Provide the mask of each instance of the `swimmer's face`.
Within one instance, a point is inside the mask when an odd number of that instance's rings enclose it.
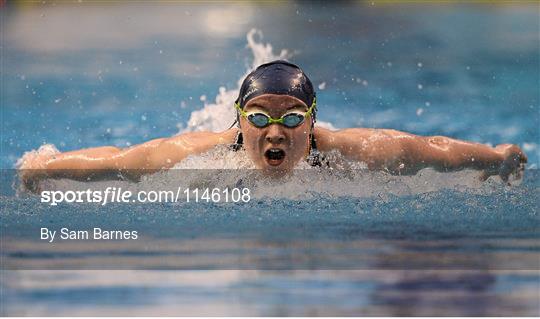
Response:
[[[288,128],[280,124],[272,124],[263,128],[257,128],[244,117],[240,117],[240,124],[243,135],[245,148],[248,154],[258,168],[271,171],[287,171],[291,169],[300,161],[307,157],[309,150],[309,135],[311,127],[311,117],[306,118],[303,123],[296,127],[292,128]],[[273,118],[277,119],[289,112],[306,112],[309,108],[304,102],[297,98],[285,95],[268,94],[264,94],[249,101],[243,109],[247,112],[260,111],[267,114]]]

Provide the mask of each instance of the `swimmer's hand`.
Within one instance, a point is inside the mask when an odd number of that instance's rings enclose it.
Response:
[[[483,181],[494,175],[498,175],[504,182],[508,182],[510,176],[514,175],[515,179],[519,179],[522,177],[527,161],[527,157],[523,151],[516,145],[512,144],[501,144],[496,146],[494,150],[501,158],[500,162],[490,166],[482,172],[480,179]]]
[[[35,193],[39,193],[39,182],[47,176],[45,168],[47,161],[51,159],[54,155],[49,153],[37,152],[27,152],[17,164],[18,174],[23,190],[28,191]]]

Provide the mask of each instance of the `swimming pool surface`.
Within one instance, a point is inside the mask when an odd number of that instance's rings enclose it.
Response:
[[[423,315],[538,315],[540,307],[539,128],[539,15],[535,4],[493,5],[442,5],[382,4],[376,3],[326,5],[309,3],[190,5],[11,5],[2,10],[2,137],[0,167],[2,259],[0,313],[4,315]],[[480,185],[472,171],[443,175],[427,171],[416,177],[398,177],[361,172],[354,176],[326,173],[277,185],[243,178],[257,193],[249,204],[200,204],[195,203],[112,205],[73,204],[45,205],[35,196],[15,195],[13,169],[23,153],[50,143],[62,151],[102,145],[123,147],[189,130],[222,129],[232,124],[232,100],[239,81],[253,63],[282,56],[302,66],[318,89],[319,120],[336,128],[357,127],[393,128],[423,135],[443,135],[489,144],[517,143],[529,157],[524,179],[507,186],[494,179]],[[35,240],[40,227],[99,227],[140,229],[141,241],[97,244],[82,241],[51,245]],[[238,158],[214,155],[191,158],[182,168],[241,168]],[[136,187],[156,187],[177,183],[173,175],[165,175]],[[202,170],[189,178],[196,184],[224,182]]]

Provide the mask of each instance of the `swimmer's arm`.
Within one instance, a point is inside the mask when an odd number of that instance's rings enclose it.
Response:
[[[35,179],[50,178],[68,178],[80,180],[86,180],[90,178],[102,178],[122,172],[122,176],[132,179],[137,179],[142,175],[173,167],[177,163],[190,155],[204,152],[219,144],[231,143],[237,131],[231,130],[222,133],[202,132],[194,132],[168,138],[157,139],[123,149],[115,147],[99,147],[67,152],[48,156],[44,158],[37,157],[24,162],[20,168],[23,172],[23,177]]]
[[[347,157],[365,162],[370,169],[386,170],[394,174],[402,174],[407,175],[414,174],[423,168],[430,167],[443,172],[453,171],[468,168],[483,170],[483,179],[493,175],[499,175],[506,180],[511,173],[518,171],[527,160],[525,155],[517,145],[503,144],[494,148],[486,145],[454,139],[442,136],[435,136],[425,137],[388,129],[346,129],[337,132],[326,131],[326,135],[321,133],[323,144],[331,145]]]
[[[443,136],[431,136],[425,137],[404,133],[411,136],[410,139],[406,139],[404,144],[405,152],[405,160],[412,168],[413,172],[426,167],[431,167],[443,172],[459,170],[469,168],[483,171],[481,179],[484,180],[493,175],[498,175],[506,182],[511,174],[515,174],[519,177],[523,171],[527,158],[523,151],[517,145],[509,144],[503,144],[493,147],[478,143],[454,139]]]

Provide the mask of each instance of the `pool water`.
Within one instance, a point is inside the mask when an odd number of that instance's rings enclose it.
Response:
[[[301,3],[214,5],[63,5],[7,6],[2,12],[2,91],[1,210],[2,262],[0,289],[2,315],[301,315],[468,315],[538,315],[540,306],[539,129],[539,18],[534,4],[500,5],[445,5],[379,4],[375,2],[332,5]],[[355,173],[298,171],[300,178],[277,183],[242,177],[242,183],[253,188],[254,196],[250,203],[174,203],[125,205],[63,204],[52,206],[40,203],[39,197],[17,193],[13,168],[24,153],[48,143],[62,151],[102,145],[128,146],[151,139],[193,130],[221,130],[232,124],[232,107],[239,81],[252,66],[280,57],[288,58],[302,66],[318,89],[319,125],[336,128],[357,127],[393,128],[423,135],[443,135],[489,144],[512,143],[520,145],[529,158],[524,178],[507,186],[495,178],[481,184],[472,170],[443,175],[427,170],[415,177],[395,177],[354,168]],[[83,229],[94,227],[140,230],[139,241],[96,243],[83,241],[48,244],[36,239],[41,227]],[[237,155],[224,154],[217,150],[179,164],[193,184],[227,185],[223,175],[205,169],[248,168]],[[188,180],[167,172],[128,188],[173,186]],[[85,187],[85,183],[56,181],[49,188]]]

